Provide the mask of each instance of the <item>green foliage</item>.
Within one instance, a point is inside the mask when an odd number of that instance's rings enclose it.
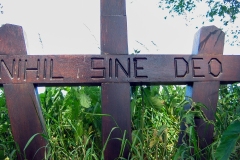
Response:
[[[215,126],[214,143],[204,149],[208,154],[207,159],[236,159],[240,156],[239,137],[240,130],[239,125],[240,108],[239,103],[240,88],[236,83],[234,85],[222,85],[219,92],[219,99],[215,122],[209,121],[200,109],[208,107],[198,103],[193,102],[185,97],[185,86],[131,86],[132,143],[130,145],[130,152],[129,159],[193,159],[201,159],[202,151],[198,145],[198,136],[195,127],[194,117],[203,118],[206,122]],[[101,91],[101,87],[49,87],[44,93],[40,94],[41,103],[46,125],[46,135],[41,135],[48,140],[48,151],[45,159],[103,159],[103,154],[107,144],[102,144],[101,137],[101,101],[100,95]],[[15,159],[17,150],[10,131],[10,125],[4,96],[1,93],[0,102],[0,134],[0,159],[8,158]],[[181,123],[187,128],[183,131],[182,144],[178,144]],[[121,138],[122,144],[120,158],[125,147],[128,142],[125,138],[126,134]],[[27,148],[34,136],[26,144],[25,148]],[[190,109],[188,110],[183,109],[187,104]]]
[[[229,20],[228,21],[224,21],[224,24],[227,25],[229,21],[234,22],[236,20],[237,16],[237,15],[240,11],[240,2],[239,2],[236,0],[224,0],[224,2],[210,0],[209,2],[208,0],[208,5],[210,9],[207,13],[207,17],[209,17],[211,22],[212,21],[213,21],[215,16],[218,16],[222,18],[222,21],[227,15],[229,16]]]
[[[214,21],[214,17],[218,16],[219,17],[221,18],[221,22],[222,20],[225,26],[226,25],[230,22],[229,21],[233,22],[236,20],[237,16],[240,12],[240,2],[237,0],[227,0],[221,1],[213,0],[209,0],[205,2],[208,5],[209,9],[205,15],[208,19],[209,17],[209,21]],[[183,15],[187,13],[193,13],[194,10],[201,1],[202,3],[202,0],[168,0],[164,1],[160,1],[159,3],[159,7],[163,9],[165,9],[165,8],[169,10],[169,13],[176,13],[179,15]],[[229,17],[229,19],[224,21],[223,21],[226,16],[227,14]]]
[[[191,12],[196,6],[196,2],[199,2],[199,0],[194,1],[194,0],[170,0],[166,1],[160,1],[160,3],[159,7],[161,8],[165,5],[163,4],[167,5],[164,7],[170,10],[169,13],[175,12],[179,15],[181,15],[185,13],[187,10],[187,12]]]
[[[12,158],[10,159],[14,159],[16,158],[16,154],[15,143],[13,139],[13,137],[10,128],[10,123],[8,115],[8,113],[5,100],[5,96],[4,96],[2,88],[0,88],[0,159],[4,159],[7,157]]]
[[[231,159],[238,159],[240,156],[240,143],[239,138],[237,135],[238,130],[240,126],[239,121],[238,123],[240,116],[240,107],[239,103],[240,97],[240,88],[238,84],[234,84],[232,85],[224,85],[220,87],[219,98],[217,110],[216,114],[215,131],[215,139],[216,143],[213,145],[214,149],[214,152],[216,149],[216,155],[215,155],[219,160],[223,155],[223,158],[228,157]],[[224,154],[220,155],[220,153],[223,153],[221,148],[225,146],[226,147],[224,151]],[[233,136],[228,136],[231,135]],[[236,139],[236,144],[235,142]]]
[[[101,114],[100,101],[100,87],[59,87],[57,88],[53,87],[51,88],[46,88],[45,93],[40,94],[40,98],[42,103],[43,109],[43,114],[45,118],[47,131],[47,135],[49,143],[49,152],[47,157],[53,159],[83,159],[96,156],[101,154],[101,119],[100,112]]]
[[[198,6],[205,6],[202,4],[205,4],[207,10],[206,12],[204,7],[199,15],[200,17],[204,17],[207,21],[211,22],[216,21],[216,20],[221,22],[223,30],[226,32],[226,41],[231,45],[240,45],[240,42],[238,38],[240,33],[239,26],[239,25],[235,23],[234,28],[230,28],[234,25],[232,25],[240,14],[240,2],[237,0],[225,0],[221,1],[217,0],[209,0],[205,1],[199,0],[167,0],[163,1],[159,1],[159,8],[163,9],[164,10],[169,10],[169,15],[163,15],[166,20],[168,16],[173,17],[176,15],[179,16],[184,16],[187,22],[188,20],[189,22],[188,15],[193,15],[190,19],[192,20],[199,16],[195,13],[195,11]],[[205,22],[205,20],[202,20],[202,26]],[[196,26],[197,29],[200,26]]]
[[[132,117],[132,128],[133,126],[132,136],[133,142],[131,147],[132,151],[131,153],[132,159],[136,158],[151,159],[200,159],[202,152],[198,145],[198,137],[197,133],[195,129],[195,124],[194,120],[196,117],[204,119],[208,124],[214,124],[214,122],[208,120],[201,110],[203,108],[207,108],[207,107],[199,103],[192,102],[191,100],[187,101],[185,97],[185,86],[134,86],[132,89],[131,113]],[[182,143],[180,146],[178,145],[180,128],[181,123],[187,128],[183,131]],[[189,105],[190,110],[185,110],[184,107],[185,105]],[[213,153],[213,150],[208,151]]]
[[[230,155],[232,152],[240,136],[240,121],[238,120],[237,120],[232,123],[232,124],[228,126],[227,130],[224,131],[220,140],[220,143],[218,147],[217,146],[216,154],[216,158],[220,160],[224,160],[229,159]]]

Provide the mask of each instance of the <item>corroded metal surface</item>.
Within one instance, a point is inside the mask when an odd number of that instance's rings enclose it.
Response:
[[[113,83],[117,82],[137,84],[143,83],[154,84],[186,84],[190,82],[209,81],[220,81],[223,83],[230,83],[240,81],[240,74],[235,70],[240,70],[240,56],[226,55],[216,55],[205,55],[66,55],[45,55],[39,56],[35,55],[21,56],[0,56],[0,83],[30,83],[51,85],[58,84],[95,84],[100,85],[100,83]]]
[[[0,71],[1,75],[0,77],[2,82],[8,79],[3,86],[6,97],[6,101],[8,109],[8,112],[11,124],[11,127],[14,139],[16,143],[19,147],[21,153],[18,153],[18,159],[23,159],[23,155],[25,155],[27,159],[41,160],[45,158],[44,157],[46,142],[40,134],[36,136],[24,152],[24,148],[28,141],[34,134],[39,133],[43,133],[44,127],[44,122],[41,110],[38,99],[34,86],[30,83],[26,84],[22,84],[23,81],[18,84],[13,84],[9,83],[9,82],[18,78],[13,76],[17,74],[17,70],[14,62],[14,58],[9,61],[2,57],[1,59]],[[0,27],[0,54],[8,56],[13,55],[26,55],[27,53],[23,33],[22,27],[14,25],[7,24]]]
[[[218,28],[214,26],[211,26],[207,27],[203,27],[197,32],[195,36],[195,40],[198,42],[194,44],[193,49],[193,53],[195,53],[201,55],[221,55],[223,54],[224,42],[225,35],[223,31]],[[203,103],[206,107],[207,105],[208,109],[202,109],[204,113],[208,120],[215,121],[215,116],[218,99],[218,94],[220,83],[221,82],[195,82],[194,84],[193,82],[192,97],[193,101]],[[196,126],[196,130],[198,134],[199,139],[198,143],[200,148],[203,149],[205,148],[213,142],[214,132],[214,127],[212,124],[208,124],[202,119],[196,118],[195,121]],[[227,63],[230,65],[226,68],[222,66],[222,72],[227,72],[231,73],[235,72],[237,75],[236,69],[239,70],[233,66],[235,65],[234,60],[227,61],[223,60],[222,60],[224,64]],[[202,159],[208,159],[206,158],[208,157],[203,154]],[[230,75],[229,75],[228,76],[232,78],[234,77]],[[203,151],[203,153],[205,152],[207,151]]]
[[[106,159],[114,159],[120,155],[120,153],[123,141],[127,140],[131,140],[131,128],[130,105],[130,87],[129,83],[103,83],[102,86],[102,112],[103,114],[107,114],[109,116],[103,116],[102,121],[102,127],[103,145],[107,142],[107,146],[104,152],[105,158]],[[129,153],[129,143],[127,142],[122,156],[121,154],[121,156],[127,158]],[[124,136],[125,133],[125,138]]]
[[[114,81],[102,81],[106,83],[101,83],[102,89],[102,113],[112,115],[106,117],[106,116],[102,118],[102,133],[103,145],[107,143],[106,148],[104,152],[104,160],[111,160],[116,158],[120,156],[127,159],[130,150],[129,143],[127,143],[123,151],[123,155],[120,155],[121,148],[122,142],[118,139],[122,139],[125,131],[126,135],[125,138],[131,142],[131,132],[130,105],[130,86],[127,80],[125,83]],[[117,55],[121,54],[126,55],[128,54],[127,23],[126,16],[126,7],[125,0],[101,0],[101,55]],[[114,69],[111,65],[114,65],[117,57],[113,59],[90,59],[94,62],[91,62],[91,67],[95,75],[91,78],[96,80],[100,78],[103,80],[107,78],[108,80],[113,79],[118,79],[115,77],[121,77],[126,73],[122,66],[117,62]],[[123,72],[119,71],[118,73],[118,68],[123,69]],[[108,69],[101,65],[107,65],[108,67]],[[130,73],[130,67],[127,72]],[[129,63],[127,58],[127,64]],[[112,131],[113,127],[115,129]]]
[[[18,145],[22,155],[18,154],[18,159],[22,159],[24,154],[26,155],[27,159],[37,159],[41,160],[44,159],[44,155],[46,151],[46,140],[40,134],[43,133],[44,123],[39,103],[37,96],[38,96],[33,85],[31,84],[4,84],[4,89],[8,108],[9,116],[11,123],[11,127],[14,138]],[[39,132],[39,134],[32,141],[25,151],[23,151],[28,141],[31,137]]]
[[[0,55],[25,55],[27,54],[27,50],[26,49],[24,36],[22,27],[20,26],[10,24],[6,24],[0,27]]]
[[[226,78],[230,78],[228,82],[228,79],[226,82],[231,83],[231,79],[233,80],[235,76],[229,74],[231,74],[238,74],[234,72],[240,68],[234,66],[238,63],[233,59],[238,59],[238,56],[231,56],[231,59],[225,58],[221,59],[217,58],[212,58],[212,60],[208,63],[209,65],[208,73],[215,78],[216,81],[204,81],[194,82],[193,85],[188,85],[186,95],[191,97],[194,102],[199,102],[203,104],[208,107],[208,109],[202,108],[203,112],[208,120],[215,121],[215,116],[218,98],[218,92],[221,80],[217,78],[222,76]],[[225,35],[223,31],[214,26],[210,26],[208,27],[203,27],[195,34],[192,54],[200,56],[217,56],[226,57],[222,56],[223,52],[224,44],[224,37]],[[195,117],[196,130],[198,135],[198,142],[199,146],[202,150],[202,155],[201,159],[207,159],[206,151],[204,149],[213,142],[213,138],[214,128],[212,124],[208,124],[202,119]],[[179,143],[183,135],[180,134]],[[214,68],[210,66],[214,64]],[[225,75],[225,72],[228,73],[228,75]],[[184,129],[183,125],[180,127]],[[211,71],[214,69],[216,71]]]

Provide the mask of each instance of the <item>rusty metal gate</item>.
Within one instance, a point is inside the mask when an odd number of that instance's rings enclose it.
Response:
[[[102,87],[102,113],[111,115],[115,120],[119,128],[114,130],[111,134],[111,139],[108,143],[104,153],[105,159],[111,160],[118,157],[121,145],[120,141],[113,139],[123,137],[123,131],[126,131],[126,138],[131,141],[130,99],[130,85],[169,84],[187,84],[187,96],[192,97],[193,101],[201,102],[212,109],[203,111],[209,120],[214,120],[218,98],[218,92],[220,83],[232,83],[240,81],[240,62],[240,56],[223,56],[224,38],[224,33],[219,29],[214,26],[203,27],[197,32],[195,36],[192,55],[128,55],[127,30],[127,26],[125,0],[114,1],[112,0],[101,0],[101,55],[27,55],[22,28],[19,26],[7,24],[0,27],[0,56],[1,60],[0,69],[0,83],[3,84],[14,140],[19,144],[20,150],[23,152],[24,147],[30,137],[37,133],[42,133],[44,129],[43,122],[44,121],[39,103],[38,96],[35,91],[37,85],[43,85],[52,86],[60,84],[63,85],[98,85]],[[209,127],[203,132],[206,126],[203,120],[199,119],[196,122],[199,139],[199,144],[202,149],[211,143],[213,138],[213,126]],[[27,159],[32,159],[37,150],[38,151],[35,159],[44,159],[44,149],[38,149],[45,146],[47,143],[40,135],[35,138],[26,151]],[[104,143],[107,139],[110,132],[116,125],[111,117],[103,116],[102,121],[102,138]],[[129,152],[129,145],[124,150],[124,155],[127,159]]]

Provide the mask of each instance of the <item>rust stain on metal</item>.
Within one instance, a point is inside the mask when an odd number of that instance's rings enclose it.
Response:
[[[40,106],[36,92],[34,87],[32,83],[26,84],[21,84],[25,82],[24,78],[25,72],[20,68],[27,65],[27,60],[24,60],[12,58],[8,61],[7,58],[2,57],[0,62],[0,66],[1,77],[0,81],[5,81],[5,79],[9,79],[3,84],[8,109],[8,113],[10,118],[11,126],[12,131],[15,142],[19,145],[20,152],[22,152],[18,154],[18,159],[22,159],[22,155],[24,155],[25,153],[26,159],[33,159],[38,160],[44,159],[45,150],[46,142],[40,134],[44,132],[44,122]],[[0,55],[7,57],[25,55],[27,54],[23,33],[22,27],[9,24],[5,24],[0,29]],[[24,153],[24,148],[29,139],[36,133],[40,133],[33,140],[29,146]],[[20,74],[23,81],[18,84],[12,84],[11,82],[20,80]],[[38,60],[33,63],[37,64]]]
[[[190,82],[209,81],[218,81],[222,83],[230,83],[240,81],[240,75],[235,73],[234,71],[240,69],[240,56],[226,55],[200,54],[198,55],[70,55],[66,56],[62,55],[0,55],[0,84],[12,84],[29,83],[50,85],[59,84],[91,84],[95,83],[99,85],[102,83],[124,83],[128,82],[132,83],[165,84],[186,84]]]

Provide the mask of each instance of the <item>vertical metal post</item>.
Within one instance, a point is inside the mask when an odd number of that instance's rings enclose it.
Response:
[[[35,87],[31,84],[4,84],[4,91],[6,96],[6,100],[11,126],[12,131],[15,142],[19,145],[20,153],[18,155],[18,159],[22,159],[25,157],[26,159],[43,160],[46,149],[46,142],[41,135],[37,135],[30,144],[24,151],[24,149],[28,141],[34,134],[39,133],[43,133],[44,129],[44,122],[41,110],[39,101],[36,92]],[[22,27],[9,24],[5,24],[0,29],[0,54],[5,55],[26,55],[27,53]],[[18,73],[12,73],[14,75]]]
[[[211,81],[207,82],[195,82],[191,85],[187,86],[186,96],[191,97],[194,102],[200,102],[205,105],[209,109],[202,109],[206,117],[210,120],[215,121],[215,116],[218,99],[218,93],[220,85],[220,81]],[[196,55],[199,54],[212,54],[214,55],[219,54],[223,54],[224,42],[225,35],[222,30],[214,26],[209,26],[207,27],[203,27],[195,34],[193,47],[192,54]],[[199,139],[199,146],[202,150],[213,142],[213,138],[214,126],[210,124],[205,123],[203,119],[195,118],[196,129]],[[200,76],[204,78],[204,75],[199,72],[200,68],[199,64],[201,63],[201,59],[193,60],[193,68],[194,76]],[[212,60],[208,63],[214,63],[215,60]],[[205,160],[206,155],[201,158]],[[181,144],[181,134],[179,140]],[[209,70],[210,75],[211,71]],[[204,150],[203,153],[204,155]]]
[[[126,132],[126,139],[131,141],[131,130],[130,107],[130,83],[102,83],[102,113],[110,115],[111,116],[104,116],[102,119],[102,131],[103,145],[107,143],[106,148],[104,152],[104,156],[105,160],[112,160],[118,157],[120,153],[122,141],[118,140],[123,138],[124,132]],[[127,28],[126,11],[126,7],[125,0],[101,0],[101,55],[112,54],[128,54]],[[124,149],[123,156],[125,158],[127,158],[129,153],[129,145],[127,144]]]

